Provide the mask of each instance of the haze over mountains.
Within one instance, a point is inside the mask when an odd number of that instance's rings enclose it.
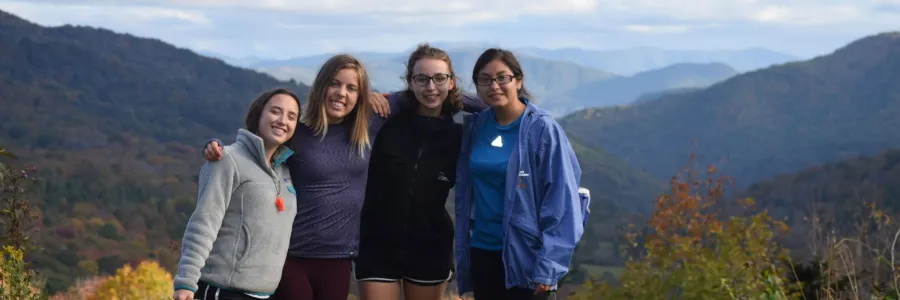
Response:
[[[850,203],[844,191],[877,186],[871,197],[900,197],[898,180],[900,138],[900,32],[868,35],[834,52],[810,60],[785,63],[786,56],[760,55],[760,59],[718,54],[722,61],[689,61],[692,55],[647,55],[631,69],[592,61],[616,62],[613,52],[573,62],[558,52],[521,54],[531,91],[551,95],[539,100],[539,105],[556,111],[569,136],[583,169],[582,184],[593,191],[592,216],[575,262],[616,267],[623,262],[618,250],[620,227],[646,216],[667,181],[696,152],[703,163],[715,163],[750,194],[785,215],[798,216],[810,186],[832,195],[823,198],[835,203]],[[309,86],[278,79],[272,75],[234,66],[158,40],[80,26],[42,27],[0,10],[0,145],[19,155],[24,163],[37,166],[43,178],[35,202],[41,212],[43,252],[33,259],[47,277],[46,290],[62,291],[78,278],[107,274],[126,263],[149,258],[160,260],[171,269],[178,254],[168,249],[169,242],[179,240],[195,204],[197,172],[202,162],[200,147],[212,136],[231,142],[249,103],[259,92],[282,85],[305,97]],[[359,53],[380,85],[400,84],[406,53]],[[453,49],[451,53],[465,87],[471,89],[470,68],[481,49]],[[317,69],[326,55],[279,62],[252,62],[272,73],[278,68]],[[563,115],[582,106],[589,108]]]
[[[39,239],[46,250],[35,257],[35,265],[47,275],[47,289],[54,292],[68,287],[76,278],[101,274],[110,274],[125,263],[154,257],[170,268],[177,262],[177,252],[168,251],[170,241],[179,241],[188,217],[195,206],[197,172],[203,162],[200,151],[208,138],[217,137],[230,143],[240,127],[248,105],[260,92],[277,87],[287,87],[305,98],[309,86],[275,79],[266,74],[231,66],[222,62],[154,39],[136,37],[107,30],[78,26],[42,27],[0,10],[0,117],[0,145],[38,168],[45,180],[38,188],[34,204],[42,213],[43,236]],[[604,151],[576,144],[586,179],[583,185],[591,189],[609,191],[595,197],[591,207],[602,215],[621,209],[627,211],[630,202],[649,197],[662,188],[660,181],[640,172]],[[611,219],[594,218],[591,224]]]
[[[512,50],[517,53],[527,77],[526,83],[536,100],[558,117],[579,109],[595,106],[628,104],[642,94],[676,88],[695,87],[704,87],[727,78],[743,70],[760,68],[797,59],[789,55],[761,49],[730,51],[674,51],[658,49],[642,48],[632,51],[593,51],[573,49],[552,50],[529,48]],[[261,60],[254,58],[239,60],[222,56],[224,60],[243,66],[265,72],[283,80],[294,79],[300,82],[310,83],[319,67],[331,54],[323,54],[282,60]],[[408,52],[389,53],[353,52],[367,65],[374,88],[384,91],[392,91],[405,88],[402,78]],[[434,43],[451,54],[462,88],[474,92],[471,76],[471,68],[478,56],[488,45],[480,47],[450,43]],[[731,64],[742,66],[736,69]],[[603,68],[610,67],[618,72]]]
[[[807,61],[790,63],[738,75],[704,89],[666,95],[656,100],[625,107],[612,107],[584,110],[567,116],[562,122],[570,134],[581,137],[590,145],[600,147],[655,176],[667,176],[682,165],[689,152],[694,151],[708,163],[719,163],[723,171],[734,176],[744,185],[776,175],[856,155],[871,155],[900,145],[900,118],[900,59],[900,33],[892,32],[865,37],[833,52]],[[689,144],[690,139],[697,141],[696,149]]]

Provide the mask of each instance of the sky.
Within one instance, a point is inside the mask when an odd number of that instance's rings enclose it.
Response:
[[[856,39],[881,32],[900,30],[900,0],[377,0],[136,0],[124,1],[102,0],[0,0],[0,9],[45,26],[55,26],[67,24],[101,27],[138,36],[156,38],[182,47],[234,57],[286,58],[343,51],[397,52],[409,49],[421,42],[491,43],[510,48],[527,47],[554,48],[615,49],[646,46],[670,49],[715,50],[762,47],[806,58],[828,53]]]

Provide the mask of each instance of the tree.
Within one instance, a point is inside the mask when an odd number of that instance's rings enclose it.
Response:
[[[0,299],[12,299],[31,300],[48,299],[42,294],[40,290],[34,287],[35,275],[23,258],[23,251],[12,246],[7,245],[2,248],[2,253],[0,253]]]
[[[32,226],[39,216],[33,209],[29,198],[31,186],[36,180],[33,174],[35,169],[26,170],[7,165],[0,165],[0,227],[3,231],[3,235],[0,239],[3,245],[10,245],[27,255],[34,248],[34,244],[30,237],[30,232],[36,228]]]
[[[603,282],[589,282],[570,299],[785,299],[791,296],[781,278],[787,273],[787,251],[777,243],[777,236],[787,230],[787,226],[781,222],[772,220],[766,212],[754,212],[749,210],[754,204],[752,199],[742,199],[739,203],[750,213],[726,218],[719,217],[717,201],[725,195],[725,185],[731,181],[723,176],[716,178],[716,167],[710,166],[707,170],[707,179],[697,179],[695,173],[689,168],[671,179],[669,192],[657,198],[655,209],[646,227],[629,234],[631,246],[643,245],[639,257],[628,262],[620,280],[621,284],[614,288]]]
[[[108,300],[141,299],[165,299],[170,298],[173,292],[172,287],[173,278],[171,274],[164,269],[156,261],[142,261],[135,269],[127,264],[117,270],[116,274],[107,279],[97,290],[96,294],[88,300]]]
[[[35,170],[19,170],[11,165],[0,164],[0,227],[2,234],[0,241],[2,248],[0,255],[0,299],[21,299],[30,300],[47,298],[39,289],[35,288],[36,275],[24,258],[34,247],[29,235],[32,227],[32,222],[37,219],[37,214],[32,211],[28,196],[30,185],[34,180],[30,173]],[[4,148],[0,147],[0,155],[12,157]]]

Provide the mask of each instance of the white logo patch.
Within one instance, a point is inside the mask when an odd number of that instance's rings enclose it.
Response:
[[[503,147],[503,145],[501,136],[498,135],[491,143],[491,146],[499,148]]]

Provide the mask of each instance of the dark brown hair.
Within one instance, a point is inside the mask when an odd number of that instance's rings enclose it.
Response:
[[[370,145],[370,138],[368,134],[369,117],[372,113],[372,109],[368,99],[371,91],[369,80],[365,67],[358,59],[348,54],[337,54],[325,62],[320,68],[310,89],[307,109],[300,119],[303,124],[314,130],[315,134],[323,138],[327,134],[328,118],[326,111],[326,104],[327,90],[333,80],[340,70],[349,69],[357,72],[359,84],[357,102],[354,108],[345,118],[353,121],[349,139],[362,158],[366,150]]]
[[[416,107],[420,104],[415,99],[415,95],[411,88],[413,77],[414,67],[417,62],[422,59],[434,59],[446,62],[450,71],[450,80],[454,81],[454,87],[448,92],[448,96],[444,101],[441,108],[441,113],[446,114],[453,115],[462,109],[461,92],[460,94],[459,84],[455,82],[457,78],[453,68],[452,62],[448,53],[441,49],[430,46],[427,42],[419,45],[409,56],[406,66],[406,71],[405,80],[408,88],[404,91],[404,99],[409,100],[412,107]]]
[[[259,135],[259,123],[266,104],[275,96],[281,94],[286,95],[294,99],[298,105],[298,113],[302,113],[302,105],[300,100],[295,94],[284,88],[277,88],[263,93],[256,98],[251,104],[245,119],[245,128],[254,134]],[[289,145],[293,137],[292,137],[284,144]]]
[[[479,72],[489,63],[496,60],[501,62],[507,66],[513,73],[515,79],[522,81],[522,87],[518,92],[518,96],[528,98],[529,101],[534,101],[525,86],[524,79],[524,73],[518,60],[512,52],[499,48],[491,48],[486,50],[480,55],[475,64],[473,69],[472,76],[473,82],[476,81]]]

